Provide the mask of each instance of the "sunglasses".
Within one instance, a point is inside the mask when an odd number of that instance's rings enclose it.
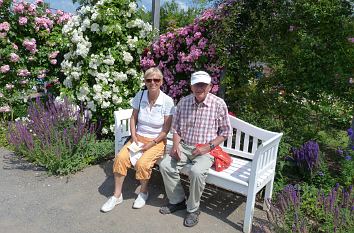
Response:
[[[161,82],[161,79],[145,79],[145,82],[150,83],[152,82],[157,83]]]

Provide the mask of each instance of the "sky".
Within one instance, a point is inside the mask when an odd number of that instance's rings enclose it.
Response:
[[[64,11],[73,13],[78,6],[78,4],[74,4],[73,5],[72,0],[43,0],[48,3],[49,3],[51,8],[64,10]],[[192,3],[192,1],[188,0],[175,0],[180,6],[183,9],[187,9],[189,5],[193,4]],[[152,0],[141,0],[141,5],[145,7],[147,10],[151,10]],[[165,2],[170,0],[160,0],[160,2],[161,5]]]

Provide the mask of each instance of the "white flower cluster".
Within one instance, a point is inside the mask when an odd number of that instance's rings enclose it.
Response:
[[[77,103],[83,103],[86,109],[87,116],[91,117],[96,115],[100,117],[106,116],[103,133],[113,132],[114,126],[112,120],[113,111],[128,106],[130,100],[140,88],[142,84],[141,79],[142,73],[139,69],[139,61],[141,52],[144,47],[148,45],[148,37],[151,33],[152,29],[151,25],[136,17],[137,4],[130,0],[115,1],[109,0],[99,0],[95,6],[84,6],[78,11],[78,15],[74,16],[62,29],[62,33],[69,38],[71,43],[69,52],[64,55],[64,60],[61,64],[62,71],[65,75],[64,86],[61,94],[75,99]]]

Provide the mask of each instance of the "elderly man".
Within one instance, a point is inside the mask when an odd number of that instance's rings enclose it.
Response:
[[[227,106],[221,98],[209,93],[212,87],[210,75],[203,71],[199,71],[192,74],[191,79],[191,86],[192,94],[182,98],[177,106],[177,110],[174,116],[172,125],[173,137],[173,146],[168,156],[164,157],[160,164],[160,169],[164,182],[166,193],[169,200],[169,204],[160,208],[159,212],[162,214],[169,214],[178,210],[187,209],[187,214],[184,220],[184,225],[188,227],[195,226],[198,222],[200,213],[199,208],[201,196],[205,186],[205,182],[208,170],[214,164],[214,157],[208,153],[216,146],[222,143],[227,137],[232,135],[232,129],[229,122]],[[190,164],[189,171],[190,186],[189,187],[189,196],[186,202],[184,191],[180,181],[179,171],[187,164]],[[197,147],[196,144],[203,144]]]

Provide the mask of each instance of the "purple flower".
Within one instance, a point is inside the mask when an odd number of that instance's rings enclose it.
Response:
[[[345,155],[345,160],[349,161],[353,158],[351,156],[347,155],[346,157]]]
[[[351,128],[350,127],[347,131],[348,136],[354,135],[353,134],[353,129]]]
[[[354,37],[350,37],[352,38],[348,38],[348,40],[350,43],[354,43]]]

